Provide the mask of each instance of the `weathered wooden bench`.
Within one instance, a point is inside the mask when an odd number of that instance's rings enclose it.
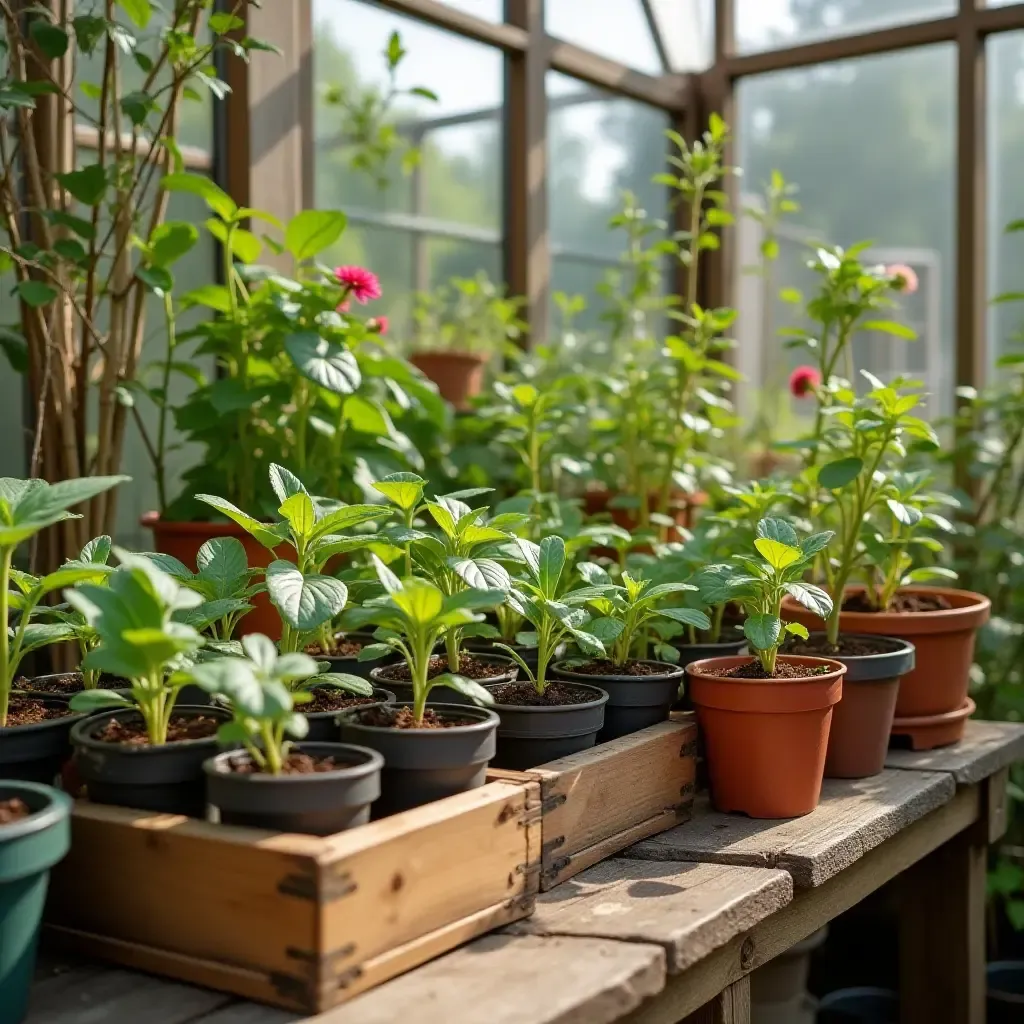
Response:
[[[744,1024],[750,1017],[749,974],[895,878],[900,900],[901,978],[905,1024],[981,1024],[984,1020],[984,918],[986,847],[1005,832],[1008,765],[1024,758],[1024,726],[970,721],[965,739],[956,747],[922,753],[891,751],[883,774],[863,781],[826,781],[819,809],[803,818],[771,823],[718,814],[699,800],[692,820],[596,865],[539,897],[535,916],[463,947],[311,1020],[321,1024],[556,1024],[679,1024]],[[54,959],[49,951],[42,959],[28,1024],[76,1024],[85,1018],[97,1024],[283,1024],[303,1018],[207,991],[123,970]]]

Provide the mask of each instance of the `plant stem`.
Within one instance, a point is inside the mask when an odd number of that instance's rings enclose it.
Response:
[[[429,664],[432,645],[429,637],[409,638],[414,642],[411,653],[413,658],[407,659],[409,665],[412,682],[413,694],[413,715],[416,726],[421,726],[423,721],[428,693],[429,671]]]
[[[0,728],[7,725],[10,692],[13,680],[13,675],[9,661],[9,648],[8,631],[10,574],[13,552],[13,547],[3,547],[0,551]]]
[[[170,378],[176,341],[176,331],[174,319],[172,298],[170,292],[165,292],[163,305],[167,332],[166,353],[162,368],[162,379],[161,383],[162,397],[158,406],[159,414],[154,464],[159,508],[161,515],[166,511],[167,505],[166,476],[166,431],[168,415]]]

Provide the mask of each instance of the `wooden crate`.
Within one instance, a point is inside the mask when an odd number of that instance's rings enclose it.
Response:
[[[539,786],[528,780],[502,781],[327,838],[282,834],[79,802],[73,812],[71,853],[53,872],[46,922],[53,937],[83,953],[306,1013],[321,1012],[484,933],[532,914],[540,866]]]
[[[538,808],[542,827],[540,889],[545,891],[594,864],[643,839],[666,830],[689,819],[694,798],[697,728],[691,716],[657,725],[524,772],[493,772],[508,780],[539,783]]]

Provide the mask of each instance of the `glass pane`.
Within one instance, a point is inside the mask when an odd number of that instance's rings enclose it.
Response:
[[[714,36],[714,0],[649,0],[660,34],[665,46],[672,69],[676,71],[703,71],[713,63]]]
[[[988,197],[988,292],[991,297],[1003,294],[1024,292],[1024,233],[1004,231],[1011,222],[1024,220],[1024,180],[1019,172],[1024,155],[1024,137],[1020,130],[1024,108],[1024,31],[991,36],[988,41],[988,134],[990,175]],[[1012,301],[993,304],[989,316],[990,362],[1011,351],[1019,353],[1024,335],[1024,306]]]
[[[855,363],[884,378],[907,372],[925,379],[932,414],[951,412],[954,386],[955,197],[956,48],[944,45],[743,79],[737,89],[739,156],[744,205],[750,205],[775,168],[799,187],[800,212],[785,219],[770,295],[782,287],[808,288],[800,260],[810,239],[846,245],[869,239],[871,261],[907,264],[916,271],[921,284],[915,294],[900,297],[898,315],[917,330],[918,340],[861,336],[854,347]],[[756,388],[783,388],[787,370],[808,360],[805,349],[785,349],[776,333],[779,326],[800,326],[796,306],[777,307],[764,299],[757,279],[739,278],[740,317],[737,322],[741,368]],[[745,217],[739,241],[740,268],[758,261],[760,237],[755,224]],[[744,395],[750,412],[752,394]]]
[[[316,105],[315,110],[315,193],[317,206],[420,215],[499,228],[501,204],[501,121],[504,92],[504,63],[500,51],[355,0],[314,0]],[[397,146],[369,172],[352,167],[357,150],[349,143],[357,124],[351,113],[356,104],[380,99],[391,89],[384,55],[392,33],[397,31],[406,54],[396,69],[395,85],[400,92],[388,118],[399,126]],[[417,171],[402,161],[412,145],[423,154]],[[409,92],[416,87],[431,91],[437,101]]]
[[[641,0],[605,0],[601,4],[590,0],[545,0],[545,27],[549,34],[644,72],[657,75],[664,71]]]
[[[427,287],[432,290],[444,284],[454,277],[471,278],[482,272],[493,282],[500,282],[502,278],[502,254],[500,244],[496,243],[491,244],[457,239],[434,237],[425,240],[427,267]]]
[[[663,111],[589,87],[558,73],[548,72],[547,85],[550,106],[549,127],[549,197],[552,245],[555,257],[581,257],[584,262],[600,256],[615,262],[622,248],[621,232],[610,232],[607,221],[622,208],[622,191],[631,189],[652,218],[667,217],[667,192],[662,186],[651,184],[651,176],[662,170],[668,145],[663,133],[671,122]]]
[[[819,39],[873,30],[897,24],[940,17],[955,13],[958,0],[735,0],[736,47],[739,52],[749,52],[799,44]]]

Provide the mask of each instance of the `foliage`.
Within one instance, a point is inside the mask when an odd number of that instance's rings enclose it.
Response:
[[[385,592],[382,596],[369,599],[362,607],[351,609],[346,616],[346,624],[354,626],[370,623],[378,625],[377,637],[379,644],[363,647],[358,660],[373,660],[393,650],[401,654],[410,671],[413,694],[413,713],[416,724],[421,724],[430,691],[437,686],[448,686],[481,705],[493,704],[493,697],[482,685],[467,677],[450,672],[429,678],[430,662],[435,645],[446,634],[483,621],[475,611],[494,608],[505,599],[504,590],[469,588],[447,595],[434,583],[418,577],[399,578],[375,555],[371,555],[377,574]]]
[[[295,562],[279,557],[269,565],[265,574],[267,592],[282,621],[281,651],[297,652],[316,636],[326,650],[331,646],[328,628],[333,620],[342,613],[348,600],[348,589],[343,581],[324,572],[328,560],[333,556],[351,552],[368,545],[368,536],[344,536],[341,532],[391,515],[390,511],[378,505],[345,505],[339,502],[313,498],[298,477],[279,465],[270,465],[270,486],[279,501],[277,521],[267,524],[249,515],[222,498],[207,494],[197,494],[196,498],[230,518],[272,553],[289,543],[295,553]]]
[[[457,352],[479,353],[486,356],[503,355],[521,337],[527,326],[519,316],[524,299],[506,296],[504,287],[494,284],[484,271],[479,271],[474,278],[455,278],[432,293],[422,292],[415,297],[414,317],[415,323],[415,348],[424,351],[450,350]]]
[[[759,521],[753,546],[759,558],[755,559],[746,553],[734,556],[730,562],[708,567],[701,580],[701,597],[711,607],[725,600],[740,602],[746,613],[744,633],[751,648],[756,652],[765,674],[774,675],[778,651],[788,633],[807,639],[807,628],[797,623],[785,623],[781,616],[782,599],[787,595],[826,619],[832,612],[832,600],[824,590],[804,580],[806,573],[818,552],[825,550],[834,536],[830,531],[814,534],[801,541],[792,525],[783,519],[766,518]]]
[[[82,580],[93,579],[104,574],[105,568],[93,564],[63,567],[40,578],[13,568],[14,552],[25,542],[31,540],[48,527],[78,518],[68,510],[92,499],[129,478],[121,476],[65,480],[52,485],[37,479],[0,478],[0,727],[6,726],[10,693],[22,659],[30,651],[54,642],[72,639],[72,632],[64,624],[32,622],[33,616],[46,596]],[[11,613],[17,613],[17,625],[11,626]]]

